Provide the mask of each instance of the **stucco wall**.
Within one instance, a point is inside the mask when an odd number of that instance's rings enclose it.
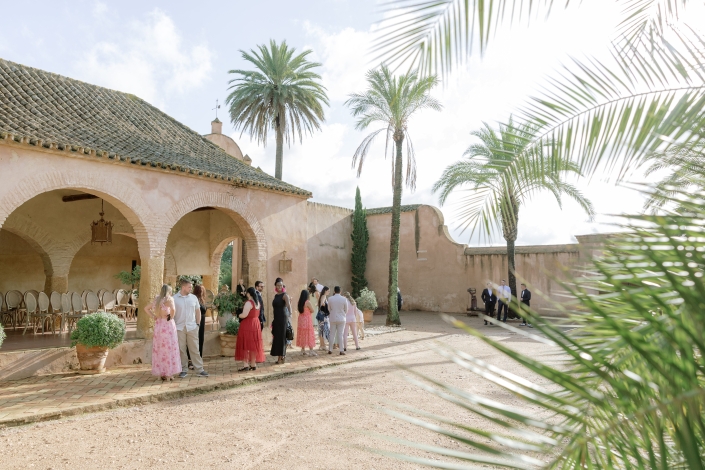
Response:
[[[352,226],[352,210],[318,203],[308,202],[308,266],[309,278],[317,277],[322,284],[332,288],[338,284],[344,292],[351,290],[351,258],[352,242],[351,238]]]
[[[0,230],[0,275],[0,291],[4,294],[9,290],[18,290],[22,292],[29,290],[40,290],[44,287],[45,279],[44,269],[42,261],[37,253],[29,244],[19,237],[5,230]]]
[[[73,260],[69,271],[68,282],[69,291],[81,292],[85,290],[91,290],[95,292],[101,289],[113,290],[126,287],[113,276],[122,271],[131,271],[133,260],[140,264],[136,239],[127,236],[115,235],[111,245],[92,245],[88,243],[80,249]]]
[[[444,223],[442,213],[432,206],[421,205],[417,210],[401,213],[401,228],[399,274],[399,284],[404,300],[403,310],[422,310],[464,313],[469,305],[468,287],[477,288],[479,308],[483,308],[479,295],[488,279],[496,283],[507,277],[506,249],[502,247],[469,248],[452,240]],[[562,300],[555,282],[550,277],[564,278],[565,274],[561,267],[573,265],[579,258],[579,248],[575,245],[517,247],[516,262],[518,276],[526,280],[534,292],[532,307],[542,310],[548,304],[537,295],[539,290],[557,301]],[[387,308],[389,245],[391,226],[391,214],[368,215],[368,228],[370,232],[370,243],[368,251],[367,277],[370,289],[376,292],[380,307]]]

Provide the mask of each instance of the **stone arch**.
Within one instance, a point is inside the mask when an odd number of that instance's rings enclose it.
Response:
[[[0,200],[0,228],[2,228],[9,215],[26,202],[40,194],[59,189],[72,189],[84,191],[103,198],[119,210],[132,226],[134,230],[141,256],[145,258],[163,254],[163,245],[159,237],[160,233],[156,228],[148,229],[160,225],[141,197],[139,191],[135,191],[128,187],[122,182],[110,177],[110,172],[98,172],[57,170],[52,168],[50,173],[38,174],[20,181],[15,186],[7,195]]]
[[[264,231],[258,219],[242,200],[229,193],[218,192],[197,193],[180,201],[170,209],[165,218],[170,231],[182,217],[196,209],[204,207],[213,207],[221,210],[227,214],[235,221],[243,235],[246,245],[249,259],[258,261],[259,267],[252,267],[258,272],[253,272],[254,277],[264,277],[265,272],[259,272],[265,268],[267,259],[267,245]]]
[[[39,256],[43,264],[45,277],[45,291],[54,273],[54,264],[46,248],[42,243],[46,241],[44,237],[35,232],[30,234],[13,224],[5,224],[2,229],[17,236],[26,242]],[[41,232],[41,228],[34,226]]]

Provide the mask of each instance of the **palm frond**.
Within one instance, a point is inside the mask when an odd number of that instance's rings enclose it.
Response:
[[[463,64],[476,48],[482,54],[501,25],[525,20],[530,21],[541,13],[549,15],[554,4],[552,0],[391,0],[383,4],[382,16],[372,50],[380,62],[393,66],[408,65],[410,69],[418,69],[424,74],[446,75],[454,68]],[[621,40],[628,42],[644,34],[660,34],[668,24],[678,18],[679,7],[686,4],[685,0],[621,0],[622,14],[616,33]],[[566,8],[571,4],[580,2],[565,0],[559,3]]]
[[[525,464],[541,468],[629,469],[633,468],[696,469],[705,468],[705,360],[702,354],[705,347],[705,231],[703,199],[681,192],[676,199],[688,212],[626,217],[623,227],[629,232],[607,239],[599,257],[592,258],[573,280],[562,284],[574,301],[556,307],[568,313],[570,323],[579,327],[568,332],[514,301],[514,307],[530,318],[538,333],[524,334],[543,337],[553,352],[565,358],[560,367],[551,366],[526,355],[447,316],[447,320],[541,377],[541,385],[440,343],[435,349],[440,355],[514,395],[516,407],[460,390],[408,368],[408,380],[426,392],[505,429],[493,439],[488,437],[481,424],[465,425],[456,417],[439,416],[411,409],[389,410],[394,417],[454,439],[457,444],[452,451],[424,444],[398,442],[432,455],[436,458],[417,457],[416,463],[441,468],[469,468],[468,463],[486,464],[489,458],[500,468],[513,468],[520,456],[542,460]],[[524,412],[528,404],[540,406],[545,412]]]

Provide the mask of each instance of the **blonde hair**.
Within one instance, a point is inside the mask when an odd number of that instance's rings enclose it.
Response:
[[[155,308],[159,308],[159,306],[163,299],[168,298],[166,297],[171,296],[172,292],[172,288],[171,286],[167,284],[163,284],[159,294],[155,299]]]
[[[345,292],[344,294],[343,292],[343,297],[345,297],[352,305],[356,306],[356,301],[354,300],[349,292]]]

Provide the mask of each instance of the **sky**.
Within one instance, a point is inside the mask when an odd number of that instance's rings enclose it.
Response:
[[[209,133],[217,99],[222,106],[217,115],[224,123],[223,130],[267,173],[274,174],[274,137],[264,147],[232,127],[224,103],[228,93],[229,70],[249,67],[238,51],[251,49],[272,39],[285,41],[298,50],[312,49],[311,59],[322,63],[319,71],[331,102],[322,129],[284,148],[284,180],[313,192],[313,201],[353,208],[356,185],[360,187],[364,206],[369,208],[392,205],[391,162],[384,156],[384,140],[377,141],[359,178],[351,165],[353,153],[367,132],[355,130],[355,122],[344,103],[350,93],[365,91],[365,72],[378,65],[369,49],[382,14],[379,3],[369,0],[327,0],[248,2],[137,1],[54,0],[26,2],[7,2],[3,6],[3,27],[0,31],[0,57],[91,83],[138,95],[201,134]],[[405,188],[402,203],[440,205],[432,187],[447,166],[463,158],[463,151],[476,140],[469,134],[483,125],[504,121],[543,86],[570,57],[600,57],[606,54],[620,14],[614,0],[592,0],[566,9],[554,8],[550,16],[534,18],[530,25],[513,23],[498,30],[484,56],[473,55],[464,66],[454,72],[432,94],[443,104],[442,112],[424,111],[413,117],[408,127],[417,156],[417,186],[414,193]],[[598,215],[592,223],[576,204],[566,199],[561,209],[550,195],[541,193],[520,209],[518,245],[573,243],[576,235],[615,231],[616,214],[640,212],[645,199],[632,189],[614,186],[605,175],[573,181],[592,202]],[[458,215],[462,193],[457,193],[441,207],[452,236],[461,244],[504,244],[500,236],[490,240],[470,237]],[[645,181],[638,174],[631,181]]]

